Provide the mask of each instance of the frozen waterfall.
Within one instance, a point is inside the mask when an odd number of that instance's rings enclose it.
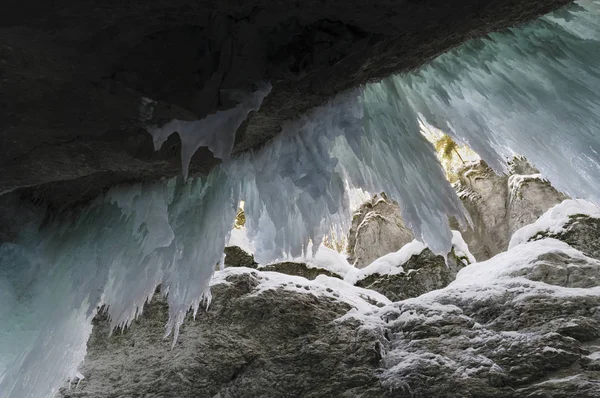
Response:
[[[14,242],[0,244],[0,398],[52,397],[66,377],[75,377],[77,367],[83,359],[92,319],[100,305],[106,305],[114,326],[126,326],[138,315],[159,284],[168,295],[170,314],[166,332],[176,335],[188,309],[197,310],[204,300],[210,300],[209,281],[225,247],[239,200],[244,198],[248,232],[260,262],[299,255],[333,229],[344,234],[350,221],[348,188],[357,187],[372,192],[384,191],[401,204],[404,219],[418,237],[436,252],[446,254],[452,242],[448,215],[468,223],[463,207],[445,178],[432,147],[419,132],[418,116],[474,149],[499,172],[514,153],[524,155],[556,186],[575,197],[589,199],[600,205],[600,46],[600,1],[583,1],[528,25],[469,42],[413,73],[390,78],[343,95],[301,119],[284,124],[282,133],[260,150],[229,159],[233,134],[247,113],[258,108],[269,88],[258,90],[230,112],[182,125],[178,120],[153,132],[157,146],[177,127],[185,145],[184,168],[198,146],[209,145],[225,162],[205,178],[169,181],[115,188],[80,212],[42,226],[43,213],[22,226],[21,236]]]

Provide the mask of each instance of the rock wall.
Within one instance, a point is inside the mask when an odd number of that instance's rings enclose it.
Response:
[[[347,251],[349,255],[348,261],[359,269],[365,267],[378,258],[386,254],[395,252],[414,239],[412,232],[404,225],[398,204],[388,198],[382,192],[366,202],[353,214],[352,225],[348,235],[348,242]]]
[[[169,316],[166,301],[158,295],[144,310],[144,314],[127,330],[109,336],[109,322],[101,315],[95,319],[93,334],[88,344],[88,354],[81,371],[85,379],[62,390],[60,396],[72,398],[163,397],[191,398],[206,397],[318,397],[332,396],[351,397],[386,396],[376,373],[381,357],[382,336],[374,330],[361,328],[361,322],[355,319],[336,321],[352,308],[340,291],[315,285],[303,278],[230,267],[213,287],[213,300],[207,311],[201,309],[195,320],[190,315],[183,325],[177,343],[171,348],[171,339],[164,339],[164,326]],[[358,299],[364,307],[376,309],[382,304],[374,292],[371,297],[355,289],[364,299]],[[282,286],[267,288],[275,282]]]
[[[151,123],[161,126],[172,119],[197,120],[219,110],[229,109],[238,102],[240,94],[254,90],[256,82],[271,82],[274,87],[259,111],[251,114],[236,134],[235,153],[258,147],[279,133],[283,121],[295,118],[351,88],[397,73],[408,71],[471,38],[527,21],[567,4],[569,0],[494,0],[490,1],[414,2],[323,0],[285,1],[151,0],[126,4],[107,0],[72,1],[8,0],[0,18],[0,123],[2,127],[0,167],[0,194],[22,187],[24,195],[42,199],[59,208],[86,202],[113,185],[172,177],[180,174],[180,139],[174,134],[157,153],[140,117],[140,107],[143,96],[157,102]],[[204,148],[192,158],[191,175],[205,174],[220,161]]]
[[[468,165],[458,172],[459,178],[458,189],[461,200],[473,220],[473,228],[463,229],[457,224],[453,224],[454,229],[460,229],[463,236],[474,256],[480,261],[486,260],[507,249],[510,238],[514,232],[523,226],[531,223],[538,219],[547,209],[565,200],[566,196],[555,189],[532,167],[525,160],[516,158],[512,164],[510,175],[497,175],[482,161]]]

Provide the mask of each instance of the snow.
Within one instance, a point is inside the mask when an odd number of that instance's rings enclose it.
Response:
[[[600,351],[595,351],[597,352],[592,352],[591,354],[587,355],[587,359],[588,358],[592,360],[600,360]]]
[[[246,228],[236,228],[232,229],[229,240],[226,246],[237,246],[248,253],[252,254],[255,251],[249,238],[248,239]]]
[[[337,278],[320,275],[312,281],[302,277],[267,271],[257,271],[253,269],[241,267],[231,267],[221,271],[217,271],[211,283],[212,286],[224,283],[228,283],[227,278],[233,275],[254,274],[259,280],[259,285],[255,288],[254,295],[258,295],[271,290],[282,289],[302,294],[310,294],[319,297],[325,297],[346,303],[354,309],[346,315],[359,319],[366,319],[371,322],[370,314],[375,312],[382,306],[391,304],[390,300],[381,294],[374,291],[357,287]]]
[[[353,269],[353,272],[348,273],[345,278],[346,281],[353,284],[371,275],[377,274],[384,275],[396,275],[404,272],[402,265],[408,261],[414,255],[418,255],[428,247],[416,239],[404,245],[399,251],[385,255],[377,259],[366,267],[361,269]]]
[[[524,175],[514,174],[509,177],[508,181],[508,185],[510,192],[510,197],[512,198],[516,197],[518,192],[521,188],[521,187],[525,182],[537,180],[547,182],[548,180],[538,173],[534,174]]]
[[[546,211],[537,221],[532,224],[527,225],[516,231],[512,236],[509,245],[509,249],[528,241],[541,233],[557,235],[564,231],[564,226],[571,220],[571,216],[580,215],[586,215],[593,218],[600,218],[600,208],[588,201],[573,199],[567,199]]]
[[[350,264],[348,262],[344,256],[336,251],[327,247],[321,244],[313,256],[312,241],[307,247],[306,255],[292,259],[289,261],[305,263],[310,268],[317,268],[327,270],[343,277],[355,268]]]
[[[475,263],[476,261],[475,257],[470,252],[467,244],[464,240],[461,233],[458,231],[452,230],[453,237],[452,239],[452,243],[454,250],[455,255],[459,258],[466,258],[468,264],[464,264],[466,265]]]

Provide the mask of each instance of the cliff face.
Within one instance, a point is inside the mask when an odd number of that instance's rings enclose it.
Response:
[[[399,72],[410,70],[470,38],[522,22],[565,5],[569,0],[423,1],[353,1],[340,0],[291,2],[275,0],[265,2],[201,0],[152,1],[119,3],[103,0],[47,2],[35,0],[6,3],[0,18],[0,168],[0,193],[22,188],[25,196],[46,200],[58,208],[84,202],[115,184],[174,176],[180,173],[179,138],[174,134],[157,153],[145,128],[139,111],[144,97],[156,101],[153,119],[146,121],[160,126],[173,119],[196,120],[216,111],[232,108],[239,100],[241,94],[251,92],[259,82],[271,82],[273,89],[258,112],[252,113],[237,131],[234,153],[259,146],[279,132],[282,122],[299,116],[347,89]],[[192,158],[191,175],[203,174],[220,161],[204,148]]]
[[[564,200],[566,196],[557,190],[523,159],[516,158],[513,162],[509,175],[496,175],[483,161],[463,168],[459,172],[459,195],[465,207],[473,219],[473,227],[462,231],[463,236],[474,256],[480,261],[486,260],[507,249],[512,234],[520,228],[537,220],[545,211]]]

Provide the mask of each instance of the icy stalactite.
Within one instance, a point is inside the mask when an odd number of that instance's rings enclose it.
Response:
[[[205,179],[190,181],[185,185],[179,180],[114,189],[71,220],[46,226],[33,240],[26,236],[17,243],[0,245],[0,286],[11,286],[3,291],[0,307],[3,316],[0,325],[0,373],[0,396],[24,398],[52,396],[67,376],[75,377],[77,367],[84,357],[92,319],[99,305],[106,305],[113,327],[125,327],[140,313],[146,300],[151,297],[159,284],[167,291],[170,310],[166,333],[177,335],[185,314],[191,306],[195,312],[203,299],[210,299],[209,283],[216,264],[220,261],[227,236],[232,226],[238,202],[233,200],[231,186],[225,183],[223,171],[217,170]]]
[[[506,160],[517,154],[525,156],[556,187],[571,196],[584,198],[600,203],[600,121],[600,30],[600,1],[584,1],[509,32],[494,33],[485,38],[473,40],[433,61],[418,72],[395,78],[405,91],[412,106],[432,124],[451,134],[457,141],[465,143],[475,150],[496,171],[506,170]]]
[[[350,226],[350,187],[358,187],[371,192],[386,191],[390,197],[400,203],[404,218],[417,237],[425,242],[437,253],[445,255],[450,251],[452,236],[448,223],[448,216],[454,216],[466,222],[465,212],[453,189],[445,178],[432,146],[420,133],[416,115],[408,106],[401,91],[393,80],[388,80],[343,96],[323,107],[318,108],[302,119],[285,125],[281,134],[259,152],[245,155],[224,166],[232,180],[239,179],[240,191],[246,203],[246,227],[254,245],[257,262],[267,262],[284,257],[297,257],[305,252],[309,241],[320,242],[328,231],[333,230],[343,236]]]
[[[153,137],[155,149],[158,150],[171,134],[177,132],[180,137],[182,144],[181,156],[183,177],[187,180],[191,158],[200,147],[208,147],[216,157],[225,161],[229,159],[233,148],[236,132],[250,112],[258,110],[271,89],[271,85],[263,84],[258,90],[247,96],[235,107],[209,115],[203,119],[195,121],[173,120],[160,127],[156,126],[147,126],[148,131]],[[142,119],[148,119],[148,100],[144,98],[140,110]]]

